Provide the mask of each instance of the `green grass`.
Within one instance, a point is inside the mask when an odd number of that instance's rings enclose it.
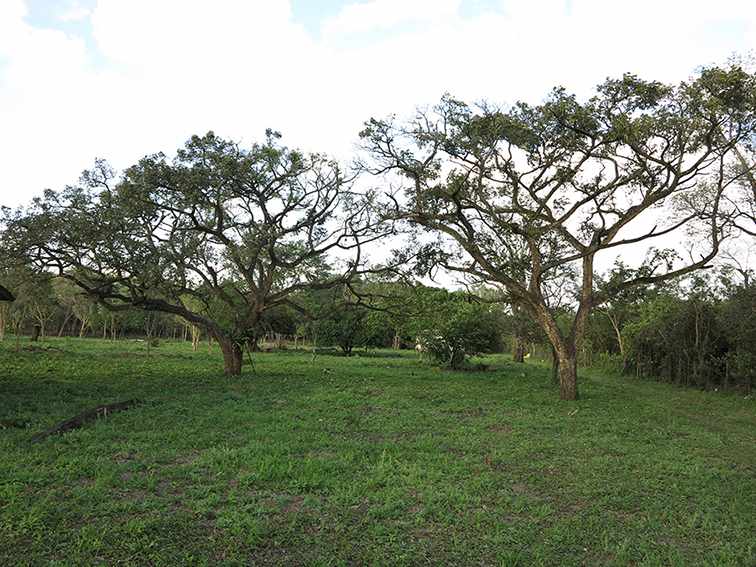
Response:
[[[248,365],[241,377],[223,377],[219,353],[192,353],[188,345],[164,343],[147,358],[143,343],[64,339],[41,343],[59,350],[13,352],[13,340],[0,344],[0,418],[29,422],[28,429],[0,428],[0,565],[164,564],[346,565],[350,564],[601,565],[753,565],[756,560],[756,402],[741,395],[702,392],[584,372],[580,402],[560,402],[545,367],[492,357],[489,371],[456,373],[434,369],[416,360],[414,354],[343,358],[291,352],[258,354],[254,374]],[[32,434],[91,407],[136,397],[144,404],[36,445],[28,444]]]

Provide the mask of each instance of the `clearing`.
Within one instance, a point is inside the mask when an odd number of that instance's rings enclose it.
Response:
[[[240,377],[224,378],[218,350],[193,353],[187,343],[163,343],[148,355],[143,342],[52,338],[35,349],[14,353],[12,339],[0,344],[0,564],[262,564],[686,565],[752,565],[756,560],[756,400],[739,395],[697,391],[583,371],[580,402],[560,402],[547,368],[534,364],[516,365],[502,356],[488,357],[489,371],[453,372],[435,369],[417,360],[414,353],[379,352],[350,358],[294,352],[263,353]],[[32,435],[95,406],[137,398],[142,403],[70,432],[30,444]]]

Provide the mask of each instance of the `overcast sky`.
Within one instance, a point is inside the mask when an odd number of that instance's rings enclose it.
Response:
[[[730,55],[756,47],[756,0],[743,0],[227,0],[0,0],[0,205],[16,205],[47,188],[62,188],[100,156],[121,169],[148,152],[172,152],[191,135],[209,130],[245,142],[260,139],[266,126],[282,131],[286,144],[349,158],[364,119],[389,113],[408,114],[416,106],[435,102],[446,90],[459,98],[510,103],[520,99],[536,103],[556,84],[586,96],[598,81],[630,71],[647,78],[676,81],[687,78],[699,65],[724,62]]]

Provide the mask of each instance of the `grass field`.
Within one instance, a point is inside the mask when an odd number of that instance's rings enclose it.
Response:
[[[708,393],[584,372],[580,402],[560,402],[545,367],[514,364],[499,356],[488,359],[489,371],[457,373],[430,368],[410,353],[345,358],[289,352],[259,354],[241,377],[224,378],[219,353],[191,352],[189,345],[164,343],[148,357],[143,343],[64,339],[41,342],[42,351],[13,352],[13,342],[0,343],[0,419],[26,421],[29,427],[0,429],[0,565],[184,564],[335,565],[754,565],[756,558],[756,401],[733,394]],[[145,403],[72,432],[30,445],[30,435],[96,405],[137,397]]]

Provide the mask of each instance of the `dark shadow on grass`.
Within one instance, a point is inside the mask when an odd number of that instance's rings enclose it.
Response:
[[[338,348],[330,347],[317,348],[315,352],[316,356],[329,356],[343,358],[404,358],[409,351],[384,351],[372,350],[368,351],[362,350],[354,350],[348,355]],[[273,354],[277,352],[288,352],[301,354],[312,355],[313,353],[311,349],[283,349],[280,351],[270,350],[265,352],[269,354]]]

